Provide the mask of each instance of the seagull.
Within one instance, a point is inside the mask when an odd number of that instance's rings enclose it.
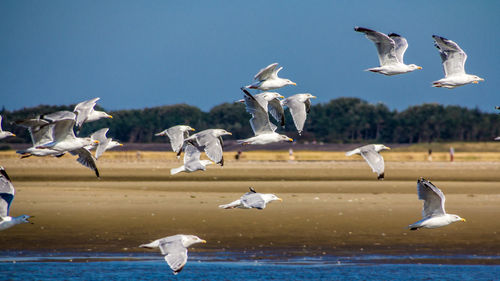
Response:
[[[266,194],[258,193],[250,186],[250,192],[245,193],[240,199],[224,205],[219,205],[219,208],[228,209],[238,208],[243,209],[248,209],[255,208],[261,210],[265,208],[267,203],[274,201],[284,201],[278,197],[274,194]]]
[[[262,69],[254,76],[254,80],[258,80],[250,85],[246,86],[246,88],[254,89],[258,89],[264,91],[276,89],[283,87],[287,85],[297,85],[293,82],[291,80],[278,77],[278,72],[282,70],[283,66],[277,69],[278,63],[273,63]]]
[[[82,138],[76,137],[73,130],[76,120],[76,116],[74,113],[67,111],[53,113],[49,117],[45,116],[45,117],[52,121],[54,125],[52,132],[52,141],[38,146],[35,148],[42,149],[47,149],[55,150],[61,153],[69,152],[73,155],[78,155],[77,161],[81,164],[93,170],[99,179],[99,173],[93,157],[87,147],[99,143],[99,140],[94,140],[90,137]]]
[[[15,152],[21,155],[21,159],[26,158],[32,156],[53,156],[60,157],[66,154],[56,150],[45,148],[38,148],[38,146],[48,143],[53,142],[53,129],[55,124],[43,119],[44,118],[40,119],[41,115],[39,117],[32,119],[19,120],[14,123],[19,126],[27,128],[30,134],[33,146],[24,150],[19,150]]]
[[[355,27],[354,30],[365,34],[368,39],[375,43],[377,50],[380,63],[380,67],[375,67],[366,70],[369,71],[379,73],[390,76],[405,73],[411,72],[417,69],[422,69],[422,67],[412,64],[408,65],[404,64],[404,54],[408,46],[407,40],[396,33],[386,34],[362,27]]]
[[[436,228],[448,225],[454,222],[460,221],[465,222],[466,220],[457,215],[451,214],[447,214],[444,207],[445,203],[445,197],[441,190],[431,183],[423,178],[417,180],[417,186],[418,196],[420,200],[424,200],[424,204],[422,213],[423,219],[413,224],[409,225],[409,230],[416,230],[420,228]]]
[[[2,116],[0,114],[0,140],[11,136],[16,136],[16,135],[8,131],[3,131],[1,125],[2,120]]]
[[[165,255],[165,260],[172,270],[174,275],[178,274],[182,270],[186,263],[188,257],[187,252],[187,248],[194,244],[199,243],[206,243],[206,241],[196,236],[192,235],[177,234],[177,235],[170,236],[156,240],[148,244],[143,244],[138,247],[151,249],[156,248],[160,248],[162,255]]]
[[[32,223],[27,220],[31,217],[27,215],[22,215],[17,217],[13,217],[9,216],[9,212],[10,206],[14,198],[15,190],[10,178],[3,167],[0,166],[0,220],[0,231],[11,227],[18,224],[25,223]]]
[[[192,127],[184,125],[178,125],[169,128],[159,133],[155,134],[155,136],[167,136],[170,140],[172,150],[178,154],[181,149],[185,139],[189,137],[189,131],[196,131]]]
[[[465,73],[465,63],[467,56],[465,52],[455,42],[440,36],[434,35],[433,34],[434,44],[439,51],[442,61],[445,77],[439,80],[433,82],[433,87],[455,88],[461,86],[471,83],[477,84],[480,81],[484,81],[484,79],[478,76]]]
[[[204,150],[209,159],[210,159],[217,164],[223,166],[224,162],[223,157],[223,144],[222,135],[231,135],[233,134],[222,129],[208,129],[197,133],[185,139],[185,142],[197,143],[198,146],[204,146]],[[181,149],[177,155],[179,156],[181,152]]]
[[[184,151],[184,165],[180,167],[171,169],[171,176],[180,172],[194,172],[200,170],[206,171],[206,166],[214,163],[209,160],[200,160],[200,151],[196,147],[189,143],[186,143]]]
[[[255,99],[259,101],[265,100],[267,103],[267,110],[276,121],[279,122],[282,127],[285,125],[285,119],[284,110],[281,102],[278,98],[285,99],[283,98],[285,97],[278,93],[274,92],[264,92],[254,95]],[[235,102],[238,102],[245,103],[245,99],[241,99],[237,101]]]
[[[346,152],[345,156],[350,156],[356,154],[360,154],[366,161],[372,169],[378,176],[378,180],[384,180],[384,161],[383,157],[379,153],[383,149],[390,150],[390,148],[384,145],[380,144],[369,144],[371,145],[366,145],[355,149],[351,151]]]
[[[93,140],[97,140],[99,142],[96,149],[95,156],[96,160],[107,150],[111,149],[118,146],[123,146],[123,144],[106,137],[107,131],[108,133],[109,128],[104,128],[95,132],[91,135],[91,139]],[[93,145],[89,146],[85,148],[89,149],[95,146]]]
[[[283,106],[287,106],[290,110],[294,123],[299,135],[302,133],[305,122],[307,115],[310,111],[311,103],[310,98],[318,98],[308,93],[303,94],[298,94],[291,96],[287,98],[282,101]]]
[[[286,141],[293,142],[293,139],[289,138],[288,136],[279,134],[275,132],[276,128],[277,128],[274,124],[270,122],[269,117],[267,110],[267,101],[261,98],[258,100],[253,96],[245,89],[241,87],[241,89],[245,94],[244,98],[245,98],[246,109],[252,116],[250,123],[255,136],[247,139],[239,140],[237,142],[244,145],[249,144],[266,144],[275,142]]]
[[[74,111],[77,115],[76,122],[77,129],[82,127],[83,123],[96,121],[102,118],[114,118],[105,112],[101,111],[94,110],[95,105],[100,98],[98,97],[96,98],[79,103],[75,106]]]

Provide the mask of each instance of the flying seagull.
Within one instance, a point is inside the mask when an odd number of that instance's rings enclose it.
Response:
[[[299,135],[301,135],[307,117],[307,113],[309,113],[311,105],[310,98],[318,98],[308,93],[303,94],[297,94],[289,97],[283,100],[282,103],[283,105],[288,107],[292,116],[294,123]]]
[[[206,241],[199,238],[199,237],[192,235],[177,234],[177,235],[170,236],[156,240],[148,244],[143,244],[138,247],[153,249],[154,248],[160,248],[160,250],[165,260],[172,270],[174,275],[178,274],[182,270],[186,263],[188,257],[187,252],[188,252],[187,248],[194,244],[199,243],[206,243]]]
[[[95,105],[100,98],[98,97],[93,99],[81,102],[75,106],[74,111],[77,115],[76,121],[76,125],[79,130],[83,124],[83,123],[96,121],[102,118],[114,118],[105,112],[101,111],[94,110]]]
[[[16,135],[8,131],[3,131],[1,125],[2,120],[2,116],[0,114],[0,140],[11,136],[16,136]]]
[[[284,110],[281,101],[277,98],[285,98],[281,94],[274,92],[264,92],[257,94],[253,95],[256,100],[263,104],[267,103],[267,110],[279,124],[283,127],[285,124],[285,119]],[[241,99],[236,102],[245,103],[245,99]]]
[[[224,162],[223,157],[223,144],[222,135],[233,135],[225,130],[221,129],[208,129],[197,133],[185,139],[185,142],[190,142],[199,146],[203,146],[206,154],[212,161],[223,166]],[[177,155],[180,155],[181,151],[180,149]]]
[[[97,159],[107,150],[114,148],[115,147],[122,146],[124,145],[116,141],[111,138],[107,138],[106,134],[108,133],[109,128],[104,128],[95,132],[91,135],[91,139],[93,140],[97,140],[98,142],[95,154],[95,158]],[[91,146],[85,148],[89,149],[95,146]]]
[[[455,42],[440,36],[433,35],[435,46],[439,51],[442,61],[445,77],[439,80],[433,82],[433,87],[455,88],[461,86],[472,83],[476,84],[480,81],[484,81],[484,79],[478,76],[465,73],[465,64],[467,57],[466,53]]]
[[[171,127],[159,133],[155,134],[155,136],[167,136],[170,140],[172,150],[178,154],[181,149],[185,139],[189,137],[189,131],[196,131],[192,127],[184,125],[177,125],[172,127]]]
[[[265,208],[267,203],[278,200],[279,201],[284,201],[278,197],[274,194],[266,194],[258,193],[250,186],[250,192],[245,193],[240,199],[224,205],[219,205],[219,208],[227,209],[231,209],[235,208],[246,209],[255,208],[261,210]]]
[[[356,154],[360,154],[366,161],[372,169],[378,176],[378,180],[384,180],[384,161],[383,157],[379,153],[380,151],[385,149],[390,150],[390,148],[384,145],[380,144],[369,144],[371,145],[366,145],[355,149],[351,151],[346,152],[346,156],[350,156]]]
[[[396,33],[386,34],[362,27],[355,27],[354,30],[365,34],[368,39],[375,43],[377,50],[380,63],[380,66],[368,69],[366,70],[369,71],[379,73],[390,76],[405,73],[411,72],[417,69],[422,69],[422,67],[412,64],[408,65],[404,64],[404,54],[408,46],[407,40]]]
[[[431,183],[423,178],[417,179],[417,186],[418,196],[420,200],[424,200],[424,204],[422,212],[423,219],[413,224],[409,225],[409,230],[416,230],[420,228],[436,228],[448,225],[454,222],[460,221],[465,222],[466,220],[457,215],[451,214],[447,214],[444,207],[445,203],[445,197],[441,190]]]
[[[257,89],[265,91],[276,89],[283,87],[287,85],[297,85],[293,82],[291,80],[278,77],[278,72],[284,68],[280,66],[277,70],[278,63],[273,63],[262,69],[253,77],[257,81],[252,84],[245,87],[252,89]]]
[[[52,141],[35,147],[38,149],[48,149],[57,151],[61,154],[68,152],[74,155],[78,155],[77,161],[81,164],[93,170],[98,178],[99,177],[99,173],[93,157],[87,147],[92,146],[99,143],[99,141],[88,137],[84,138],[76,137],[73,130],[76,120],[76,116],[74,113],[67,111],[53,113],[48,119],[51,120],[54,127],[52,130]]]
[[[276,133],[275,131],[277,126],[270,122],[268,113],[267,109],[268,107],[266,99],[260,98],[258,99],[253,96],[245,89],[241,88],[245,95],[244,97],[246,106],[246,111],[250,113],[253,117],[250,120],[250,124],[255,135],[254,137],[236,141],[241,144],[266,144],[275,142],[286,141],[293,142],[293,139],[289,138],[288,136]]]
[[[31,217],[27,215],[22,215],[17,217],[13,217],[9,216],[9,212],[10,206],[14,198],[15,190],[10,178],[9,177],[4,168],[0,166],[0,227],[0,231],[11,227],[18,224],[25,223],[32,223],[27,220]]]
[[[180,172],[194,172],[200,170],[206,171],[206,166],[214,163],[209,160],[200,160],[201,153],[193,144],[187,143],[184,150],[184,165],[180,167],[171,169],[171,176]]]

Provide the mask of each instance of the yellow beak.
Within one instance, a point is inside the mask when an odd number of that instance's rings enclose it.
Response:
[[[283,199],[281,198],[276,199],[279,200],[281,202],[283,202]]]
[[[420,70],[421,69],[423,69],[423,68],[419,66],[419,67],[416,68]]]
[[[391,150],[391,148],[386,146],[385,148],[389,150]]]
[[[14,134],[12,134],[12,136],[17,136]]]
[[[288,138],[289,143],[290,142],[291,142],[295,141],[291,138]]]
[[[298,85],[294,82],[290,83],[295,86]]]
[[[232,133],[228,132],[229,135],[232,135]]]
[[[92,141],[96,144],[98,144],[100,142],[97,140]]]
[[[318,98],[315,96],[311,96],[311,98]]]
[[[278,97],[284,99],[285,97],[281,95]]]
[[[480,83],[478,81],[473,81],[472,83],[476,84]]]
[[[120,143],[119,146],[123,146],[124,145]]]
[[[206,242],[208,241],[204,240],[199,241],[202,243],[208,243]]]
[[[110,115],[107,117],[112,119],[114,117]]]
[[[189,129],[192,131],[195,131],[195,129],[193,128]]]
[[[464,218],[461,219],[462,222],[466,222],[466,219]]]

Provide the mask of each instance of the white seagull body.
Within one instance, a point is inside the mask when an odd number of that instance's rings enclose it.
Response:
[[[206,241],[199,238],[199,237],[192,235],[177,234],[177,235],[170,236],[156,240],[148,244],[143,244],[138,247],[153,249],[154,248],[160,248],[161,254],[165,256],[164,258],[167,263],[172,270],[174,275],[178,274],[182,270],[186,263],[188,258],[187,252],[188,252],[187,248],[194,244],[199,243],[206,243]]]
[[[2,116],[0,114],[0,140],[11,136],[16,136],[16,135],[8,131],[3,131],[2,128],[1,124],[2,120]]]
[[[267,203],[274,201],[283,201],[282,199],[273,194],[266,194],[258,193],[250,186],[250,192],[245,193],[240,199],[224,205],[219,205],[219,208],[226,209],[235,209],[233,208],[248,209],[255,208],[260,210],[265,208]]]
[[[267,109],[268,105],[266,100],[262,98],[257,99],[253,96],[246,90],[243,88],[240,89],[245,93],[244,100],[245,98],[246,109],[252,116],[250,123],[255,136],[247,139],[239,140],[238,139],[238,143],[245,144],[266,144],[276,142],[284,141],[288,141],[293,142],[293,140],[285,135],[282,135],[275,132],[276,128],[277,128],[274,124],[270,122],[268,113]]]
[[[399,35],[394,33],[387,35],[386,34],[362,27],[355,27],[354,30],[365,34],[368,39],[375,43],[377,49],[380,65],[379,67],[367,69],[367,71],[375,72],[390,76],[405,73],[411,72],[417,69],[422,69],[422,67],[412,64],[408,65],[404,64],[404,54],[408,46],[407,40]]]
[[[180,167],[171,169],[171,176],[181,172],[194,172],[200,170],[206,171],[206,166],[210,164],[215,164],[209,160],[200,160],[201,153],[196,147],[189,143],[186,143],[184,151],[184,164]]]
[[[182,125],[178,125],[169,128],[159,133],[155,134],[155,136],[166,136],[170,139],[171,147],[174,152],[179,153],[183,145],[185,139],[189,137],[189,131],[194,131],[196,130],[190,127],[191,126]]]
[[[301,135],[307,117],[307,113],[309,113],[311,105],[310,99],[317,97],[305,92],[304,94],[298,94],[291,96],[287,98],[282,101],[283,106],[287,106],[289,109],[293,119],[294,123],[299,135]]]
[[[445,203],[445,197],[441,190],[431,183],[423,178],[417,180],[417,186],[418,196],[420,200],[424,200],[424,204],[422,212],[423,219],[413,224],[409,225],[409,230],[416,230],[420,228],[436,228],[448,225],[454,222],[461,221],[465,222],[465,219],[453,214],[447,214],[444,207]]]
[[[454,88],[472,83],[476,84],[480,81],[484,81],[484,79],[478,76],[465,73],[465,64],[467,57],[466,53],[453,41],[436,35],[432,35],[435,41],[434,44],[439,51],[442,61],[445,77],[432,83],[434,87]]]
[[[9,216],[10,206],[14,198],[15,194],[15,190],[9,177],[4,168],[0,166],[0,227],[0,231],[4,230],[18,224],[26,223],[30,223],[28,220],[31,216],[23,215],[17,217],[13,217]]]
[[[297,85],[293,82],[291,80],[278,77],[278,72],[282,70],[283,66],[277,69],[278,63],[273,63],[262,69],[254,76],[254,80],[258,80],[256,82],[250,85],[246,86],[246,88],[254,89],[258,89],[263,91],[267,91],[280,88],[289,85]]]
[[[351,151],[346,152],[346,156],[350,156],[356,154],[361,155],[366,161],[372,169],[372,171],[378,175],[378,180],[384,180],[384,174],[385,166],[383,157],[379,153],[380,151],[385,149],[390,150],[390,148],[384,145],[380,144],[372,144],[370,145],[366,145],[355,149]]]

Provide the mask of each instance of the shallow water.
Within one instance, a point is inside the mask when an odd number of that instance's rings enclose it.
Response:
[[[426,264],[407,264],[408,257],[386,256],[374,256],[338,257],[328,256],[319,258],[313,257],[301,257],[285,259],[276,258],[265,260],[261,259],[253,260],[248,256],[230,253],[208,254],[192,253],[183,271],[176,276],[173,275],[161,256],[156,254],[146,255],[134,254],[130,255],[96,254],[89,255],[75,254],[60,254],[52,255],[27,253],[1,253],[0,258],[0,276],[2,280],[159,280],[164,279],[201,280],[498,280],[500,276],[500,265]],[[459,261],[465,259],[499,259],[500,257],[477,257],[457,256],[451,258]],[[440,261],[443,257],[423,256],[411,257],[411,260],[431,260]],[[451,257],[445,257],[449,262]]]

